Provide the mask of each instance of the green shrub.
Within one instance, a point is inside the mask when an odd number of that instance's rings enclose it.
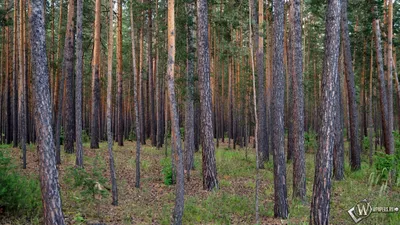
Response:
[[[170,157],[166,157],[161,160],[162,169],[162,173],[164,177],[164,184],[169,185],[171,185],[173,182],[173,177],[172,164],[171,159]]]
[[[90,138],[86,130],[82,130],[82,142],[84,143],[88,143],[90,140]]]
[[[378,179],[377,183],[381,183],[388,180],[389,178],[389,174],[391,173],[395,176],[391,177],[394,179],[394,183],[395,183],[399,184],[400,178],[400,134],[397,132],[393,132],[394,138],[394,143],[395,151],[393,155],[389,155],[383,152],[377,152],[375,158],[374,162],[376,170],[376,173],[379,179]]]
[[[131,141],[136,140],[136,134],[135,129],[131,129],[130,133],[129,131],[128,140]]]
[[[0,151],[0,207],[3,208],[8,212],[14,215],[21,216],[25,216],[32,219],[39,217],[42,208],[41,199],[40,185],[38,179],[32,179],[25,176],[19,174],[15,169],[15,165],[12,163],[10,158],[5,156],[4,152]]]
[[[80,168],[70,167],[67,169],[67,173],[66,177],[67,183],[72,184],[72,188],[79,188],[81,196],[84,200],[93,201],[98,194],[103,197],[107,196],[108,192],[104,187],[106,184],[107,180],[102,174],[102,169],[96,164],[99,158],[98,154],[94,160],[93,167],[90,173],[85,170]]]
[[[318,147],[317,146],[316,133],[311,131],[309,132],[305,132],[304,136],[305,140],[305,146],[307,151],[314,150]]]

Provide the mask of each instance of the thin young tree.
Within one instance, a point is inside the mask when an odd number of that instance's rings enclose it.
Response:
[[[259,162],[260,158],[258,140],[258,129],[259,123],[257,111],[257,97],[256,84],[254,60],[253,45],[251,35],[252,37],[252,0],[250,0],[249,3],[249,28],[250,36],[249,40],[250,48],[250,54],[251,64],[252,74],[253,96],[254,111],[255,127],[255,136],[256,158],[256,173],[255,202],[256,220],[256,224],[260,223],[259,222],[259,174],[260,164]]]
[[[195,14],[195,0],[191,0],[185,4],[187,16],[187,51],[188,55],[187,62],[187,73],[186,82],[187,86],[186,88],[185,123],[185,140],[184,144],[185,152],[185,168],[187,175],[187,179],[190,180],[190,171],[193,167],[194,161],[194,105],[193,101],[194,95],[194,76],[195,50],[196,52],[195,43],[195,20],[194,22]]]
[[[114,12],[113,7],[114,9],[114,4],[113,0],[109,0],[109,25],[108,48],[107,71],[107,113],[106,111],[107,117],[107,130],[108,150],[109,156],[110,172],[112,187],[112,205],[118,205],[118,193],[117,189],[116,176],[114,163],[113,148],[112,150],[113,145],[112,124],[111,118],[112,116],[111,108],[112,102],[112,74],[113,52],[114,35],[113,31],[114,27],[113,18]]]
[[[82,168],[83,168],[83,158],[82,135],[82,74],[83,52],[82,46],[83,40],[82,28],[83,12],[83,4],[82,0],[77,0],[77,7],[76,30],[76,63],[75,67],[76,75],[75,82],[76,86],[75,93],[75,107],[76,115],[75,119],[76,119],[75,123],[76,135],[76,166]]]
[[[123,83],[122,74],[122,20],[122,2],[123,1],[119,0],[117,2],[118,6],[117,21],[117,55],[117,105],[117,111],[118,115],[117,116],[118,130],[117,134],[118,144],[119,146],[123,146],[124,133],[123,120],[123,88],[122,81]]]
[[[92,110],[91,115],[91,142],[90,146],[93,150],[99,148],[99,130],[100,96],[100,74],[99,76],[100,71],[99,67],[100,59],[100,55],[101,35],[100,31],[101,25],[101,0],[96,0],[95,7],[95,14],[94,37],[93,59],[92,64],[92,90],[91,97],[92,97],[91,101],[92,105],[91,110]]]
[[[304,140],[304,104],[303,81],[302,60],[303,62],[302,45],[301,12],[300,0],[292,0],[290,5],[291,23],[291,42],[292,58],[290,61],[292,64],[292,84],[293,106],[293,121],[292,119],[293,132],[293,196],[305,201],[306,193],[306,182],[305,163]]]
[[[170,104],[171,120],[171,126],[173,134],[172,137],[172,144],[175,148],[174,155],[171,156],[175,158],[176,168],[176,190],[175,205],[173,215],[173,219],[172,224],[177,225],[182,224],[182,220],[184,205],[184,176],[183,157],[181,141],[181,136],[179,128],[179,118],[176,99],[175,92],[175,81],[174,77],[175,69],[175,38],[176,34],[175,25],[175,0],[168,0],[168,30],[167,28],[168,36],[168,50],[167,73],[168,92]]]
[[[134,99],[135,117],[136,139],[136,178],[135,187],[138,188],[140,187],[140,162],[141,138],[142,135],[141,130],[141,119],[140,121],[142,111],[140,105],[141,107],[140,87],[141,89],[140,81],[138,78],[136,62],[135,40],[135,30],[133,16],[133,1],[131,1],[130,13],[131,25],[131,30],[132,52],[132,61],[133,71],[134,85],[133,83],[134,89]],[[139,88],[139,93],[138,91]]]
[[[45,225],[64,225],[65,223],[62,211],[61,199],[59,190],[58,173],[56,166],[54,153],[55,147],[51,123],[52,119],[49,82],[49,75],[47,58],[46,53],[46,36],[44,20],[43,6],[44,0],[30,0],[32,12],[30,18],[31,52],[32,56],[33,76],[33,80],[35,96],[35,113],[37,141],[37,147],[39,159],[39,177],[41,184],[41,189],[44,217],[43,221]]]
[[[17,9],[18,18],[17,25],[18,28],[17,33],[17,37],[18,43],[13,43],[18,45],[19,54],[18,52],[19,58],[19,86],[18,84],[19,92],[19,102],[18,106],[19,124],[19,131],[20,143],[23,155],[23,168],[26,169],[26,140],[27,136],[26,105],[26,83],[25,68],[24,45],[23,41],[24,31],[23,27],[25,10],[24,1],[19,0],[19,9]]]
[[[350,155],[351,162],[351,166],[352,170],[359,170],[361,167],[361,160],[360,156],[361,152],[361,148],[359,139],[358,130],[359,129],[357,104],[356,100],[355,85],[353,68],[352,61],[350,41],[348,28],[347,9],[347,0],[342,0],[341,5],[341,39],[343,43],[344,65],[344,70],[346,77],[346,81],[348,93],[348,97],[350,124],[350,133],[351,137],[350,141],[351,145],[351,157]]]
[[[284,31],[283,27],[284,23],[284,1],[280,0],[273,0],[274,16],[273,14],[274,22],[274,42],[273,65],[273,80],[272,115],[273,130],[272,143],[274,167],[274,217],[287,218],[288,214],[287,192],[286,179],[286,168],[284,152],[285,153],[284,147],[285,143],[284,136],[284,96],[285,92],[283,56],[283,47],[284,41],[283,39]]]
[[[337,116],[338,112],[336,102],[340,96],[337,92],[337,84],[339,86],[338,65],[340,38],[340,10],[341,12],[340,0],[329,0],[326,11],[325,44],[324,42],[325,50],[323,63],[322,84],[322,96],[320,109],[319,140],[318,138],[319,145],[316,157],[315,166],[315,173],[310,215],[310,224],[329,224],[330,203],[331,189],[331,178],[333,155],[333,150],[335,143],[335,123],[337,123]]]
[[[204,189],[209,191],[215,188],[218,188],[217,172],[215,154],[215,150],[213,133],[212,114],[211,110],[212,104],[211,98],[210,75],[210,60],[209,49],[208,26],[208,8],[206,0],[197,0],[197,19],[198,21],[197,26],[198,66],[198,72],[200,84],[200,97],[201,113],[202,147],[202,154],[203,188]]]

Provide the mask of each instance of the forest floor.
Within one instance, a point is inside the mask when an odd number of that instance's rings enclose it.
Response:
[[[148,145],[142,147],[141,164],[141,188],[135,188],[135,142],[125,141],[125,146],[119,147],[115,144],[114,149],[118,188],[119,206],[111,206],[111,193],[103,197],[97,195],[88,197],[82,194],[82,188],[73,185],[74,177],[71,172],[75,163],[75,155],[62,153],[62,163],[59,167],[63,209],[67,224],[87,224],[101,222],[108,224],[170,224],[174,204],[175,192],[174,185],[165,185],[165,171],[171,159],[165,157],[164,148],[159,150]],[[254,206],[255,198],[255,156],[254,149],[229,149],[226,143],[222,143],[216,152],[216,157],[220,190],[207,192],[202,189],[201,166],[201,152],[195,153],[195,170],[191,173],[192,181],[185,181],[185,204],[183,224],[254,224],[255,214]],[[331,215],[330,220],[332,224],[354,224],[347,211],[363,199],[368,199],[372,206],[387,206],[400,207],[400,190],[398,185],[382,192],[380,184],[371,184],[370,177],[375,170],[367,165],[367,158],[363,161],[361,171],[351,172],[347,162],[348,156],[346,151],[345,176],[344,181],[332,181]],[[314,154],[311,149],[306,155],[307,191],[307,202],[303,203],[292,199],[292,163],[287,163],[287,181],[289,209],[289,216],[287,220],[273,219],[274,200],[273,171],[272,155],[260,174],[261,181],[260,192],[260,214],[262,224],[307,224],[309,219],[310,204],[314,174]],[[84,162],[86,171],[94,176],[94,172],[100,171],[101,177],[106,179],[105,190],[110,190],[107,144],[103,142],[97,150],[89,149],[89,144],[84,144]],[[400,213],[374,213],[360,223],[367,224],[399,224],[400,218]],[[36,178],[38,173],[38,160],[35,146],[29,145],[27,151],[27,170],[18,169],[20,173]],[[27,224],[26,220],[19,218],[9,218],[5,220],[0,217],[0,224]],[[3,149],[13,158],[15,163],[19,163],[21,155],[18,149]],[[35,221],[30,223],[40,223],[40,219]]]

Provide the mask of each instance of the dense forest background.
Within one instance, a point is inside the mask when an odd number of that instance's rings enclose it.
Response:
[[[396,53],[399,46],[400,20],[400,5],[398,1],[374,0],[292,0],[286,1],[226,0],[107,0],[1,0],[0,8],[0,222],[26,224],[71,224],[103,222],[113,224],[205,224],[293,223],[338,224],[353,222],[346,211],[366,198],[374,205],[397,207],[400,191],[400,88]],[[400,220],[400,213],[371,215],[370,222],[397,224]]]

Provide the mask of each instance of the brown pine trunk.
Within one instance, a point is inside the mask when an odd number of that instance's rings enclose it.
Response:
[[[394,53],[393,62],[393,69],[395,81],[396,86],[396,90],[398,103],[398,129],[400,132],[400,86],[397,72],[396,59],[396,52]]]
[[[387,32],[388,32],[387,38],[388,36],[387,43],[387,78],[388,84],[387,82],[388,106],[388,112],[389,132],[392,133],[394,127],[393,104],[393,76],[392,72],[393,68],[393,45],[392,41],[393,37],[393,1],[389,0],[388,1],[388,20],[387,22],[388,28]],[[394,151],[395,150],[391,150],[393,155]]]
[[[369,148],[369,165],[372,166],[373,162],[373,157],[372,159],[373,151],[373,134],[374,130],[373,119],[372,117],[373,111],[372,112],[373,107],[372,105],[373,103],[372,99],[373,95],[373,88],[372,90],[373,81],[373,38],[371,38],[370,63],[370,70],[369,85],[369,89],[368,108],[368,128]]]
[[[157,130],[156,123],[155,105],[154,86],[153,62],[152,47],[152,38],[153,40],[152,33],[152,28],[153,24],[152,17],[152,0],[149,0],[150,7],[148,11],[148,65],[148,75],[149,87],[148,91],[149,95],[149,110],[150,130],[150,134],[151,142],[152,146],[156,146],[156,128]]]
[[[319,132],[319,147],[316,157],[315,174],[312,199],[311,203],[310,224],[329,224],[330,201],[331,191],[331,183],[332,161],[333,151],[335,143],[335,123],[337,123],[337,118],[338,111],[336,106],[339,96],[337,85],[339,85],[338,67],[338,63],[340,39],[340,13],[341,9],[340,4],[340,0],[328,0],[326,15],[325,42],[325,50],[323,70],[322,81],[322,94],[320,116],[321,120]]]
[[[168,57],[167,68],[168,90],[170,105],[172,133],[173,133],[172,138],[173,138],[172,142],[175,149],[174,153],[171,157],[175,159],[176,167],[176,192],[175,205],[173,215],[173,219],[172,224],[177,225],[182,224],[182,220],[184,205],[184,175],[183,156],[181,142],[181,137],[179,127],[179,118],[175,93],[174,80],[175,56],[175,37],[176,33],[175,26],[175,14],[174,6],[175,8],[174,0],[169,0],[168,3]]]
[[[274,216],[281,218],[286,219],[288,215],[287,189],[286,182],[285,148],[284,119],[284,103],[285,101],[284,96],[285,92],[284,85],[285,87],[284,72],[284,57],[283,53],[284,43],[283,36],[284,38],[284,2],[280,0],[273,0],[274,16],[274,41],[273,64],[273,85],[272,108],[272,118],[273,128],[272,144],[274,164]]]
[[[114,8],[114,4],[113,0],[109,0],[109,25],[108,48],[107,72],[107,113],[107,129],[108,151],[109,155],[110,173],[111,180],[112,186],[112,205],[118,205],[118,193],[116,179],[116,175],[114,163],[114,159],[112,147],[113,143],[111,116],[112,116],[111,110],[112,100],[112,74],[113,52],[113,46],[114,40],[113,31],[114,27],[113,18],[114,13],[113,8]]]
[[[186,92],[185,119],[185,136],[184,141],[185,155],[185,169],[187,173],[187,179],[190,180],[190,170],[193,169],[194,163],[194,105],[193,101],[194,83],[194,70],[195,50],[196,52],[195,43],[195,25],[194,21],[195,13],[195,2],[196,1],[192,0],[186,3],[186,11],[188,19],[187,24],[187,52],[188,56],[187,61],[187,70],[186,85],[187,83]]]
[[[132,52],[132,61],[133,71],[134,85],[133,83],[134,89],[134,97],[135,117],[136,139],[136,176],[135,187],[138,188],[140,187],[140,162],[141,138],[142,134],[141,129],[141,120],[140,120],[142,112],[141,109],[141,99],[140,95],[141,91],[141,82],[140,77],[137,73],[136,63],[135,36],[135,32],[133,16],[133,5],[131,1],[130,13],[131,25],[131,30]]]
[[[388,154],[394,154],[394,147],[392,130],[390,129],[389,114],[388,99],[387,95],[388,95],[385,83],[384,74],[381,41],[381,34],[379,24],[379,19],[374,19],[373,26],[375,42],[376,59],[378,78],[379,83],[380,101],[381,112],[382,122],[383,134],[384,138],[385,152]]]
[[[82,81],[83,75],[82,77],[83,70],[82,66],[83,62],[83,51],[82,47],[83,41],[82,27],[83,15],[83,0],[77,0],[77,4],[76,33],[77,31],[76,38],[76,63],[75,67],[76,75],[75,82],[76,86],[75,93],[75,106],[76,116],[75,120],[76,138],[76,166],[82,168],[83,168],[83,157],[82,134]]]
[[[218,187],[217,172],[215,154],[215,149],[213,137],[213,130],[211,106],[210,68],[210,61],[208,35],[208,9],[206,0],[197,0],[197,7],[198,31],[197,35],[198,51],[198,70],[200,86],[201,127],[202,133],[201,131],[202,139],[201,143],[202,145],[202,159],[203,181],[203,189],[210,191],[211,190]]]
[[[74,54],[74,26],[75,4],[75,0],[69,0],[68,11],[68,15],[66,37],[64,51],[63,71],[65,74],[65,118],[64,116],[65,123],[64,132],[65,130],[64,147],[65,152],[70,154],[74,152],[74,140],[75,120],[74,107],[75,109],[74,100],[74,70],[73,66]]]
[[[43,221],[45,225],[65,225],[62,209],[58,180],[58,172],[56,166],[54,152],[55,148],[51,123],[51,107],[49,81],[49,75],[46,51],[45,30],[43,14],[43,0],[31,0],[32,14],[30,18],[32,52],[33,66],[34,75],[35,105],[36,132],[38,136],[37,148],[39,157],[39,177],[41,184],[41,188],[44,217]]]
[[[100,102],[100,67],[99,63],[100,59],[100,49],[101,39],[100,41],[101,36],[100,32],[101,20],[101,0],[96,0],[95,10],[94,45],[93,53],[92,70],[92,97],[91,128],[91,142],[90,146],[93,150],[99,148],[99,124]]]
[[[24,21],[25,9],[23,0],[19,0],[18,19],[17,24],[18,28],[17,35],[19,55],[19,86],[18,84],[19,92],[19,102],[18,106],[19,124],[19,133],[20,143],[23,154],[23,168],[26,169],[26,141],[27,137],[26,104],[26,80],[25,67],[24,44],[24,25],[23,27]]]
[[[117,2],[118,6],[117,21],[117,50],[116,54],[117,60],[117,72],[116,70],[117,78],[117,104],[118,122],[117,120],[118,126],[117,137],[119,146],[123,146],[124,133],[123,114],[123,86],[122,81],[123,83],[122,74],[123,73],[122,68],[123,64],[122,63],[122,2],[123,1],[119,0]]]
[[[18,60],[19,62],[18,55],[18,39],[17,35],[18,31],[18,27],[17,22],[14,22],[14,33],[13,38],[14,36],[13,57],[13,100],[12,104],[13,126],[13,146],[15,149],[18,145],[18,130],[19,132],[18,125],[18,86],[17,82],[18,78]],[[18,5],[19,1],[18,0],[14,0],[14,9],[18,9]],[[14,21],[17,21],[17,18],[18,10],[14,10]]]
[[[352,170],[359,170],[361,167],[361,153],[359,137],[358,132],[358,113],[356,100],[355,85],[351,54],[349,34],[348,28],[347,11],[347,0],[342,0],[341,7],[341,37],[343,42],[344,64],[344,68],[347,86],[348,94],[349,111],[350,123],[350,128],[351,158],[351,166]]]
[[[293,196],[297,197],[304,201],[306,197],[306,182],[305,163],[304,140],[304,104],[303,81],[302,60],[303,62],[302,49],[302,38],[300,0],[293,0],[291,4],[291,14],[292,22],[291,35],[292,49],[293,53],[291,62],[292,64],[292,80],[293,102],[293,118],[292,122],[293,130],[293,191]]]

